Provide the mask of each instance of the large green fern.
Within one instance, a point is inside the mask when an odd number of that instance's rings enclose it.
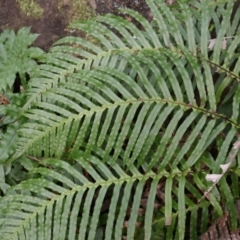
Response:
[[[235,212],[234,201],[239,198],[238,179],[239,171],[236,166],[224,175],[219,184],[202,201],[198,202],[210,185],[205,179],[207,173],[220,173],[220,165],[226,163],[233,143],[239,139],[239,111],[240,95],[239,20],[240,14],[238,10],[233,21],[230,22],[234,1],[190,1],[179,0],[175,8],[167,6],[163,0],[146,0],[154,16],[154,20],[151,24],[138,13],[124,8],[121,13],[129,15],[142,26],[138,29],[133,23],[116,16],[100,16],[91,21],[73,23],[70,27],[83,30],[97,40],[98,45],[76,37],[67,37],[58,41],[46,56],[46,60],[29,83],[26,102],[19,113],[18,119],[21,123],[18,131],[19,137],[15,151],[10,158],[1,159],[2,163],[21,161],[25,167],[29,160],[37,160],[41,166],[31,170],[29,179],[13,187],[0,202],[0,226],[1,239],[124,239],[174,239],[197,239],[226,209],[230,212],[233,229],[237,228],[237,216]],[[216,39],[210,36],[216,35]]]

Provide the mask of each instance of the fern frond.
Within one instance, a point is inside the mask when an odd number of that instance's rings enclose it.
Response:
[[[153,179],[150,192],[151,196],[148,200],[146,208],[147,215],[145,221],[146,239],[150,239],[151,228],[151,224],[153,213],[153,206],[155,198],[156,186],[161,177],[152,172],[148,173],[142,174],[135,168],[130,168],[128,172],[116,164],[109,168],[109,165],[104,164],[96,157],[91,157],[90,162],[85,160],[80,154],[76,161],[78,165],[82,167],[82,171],[77,170],[67,162],[54,159],[46,159],[40,163],[45,164],[54,169],[49,169],[40,167],[32,170],[31,174],[41,175],[41,178],[30,179],[25,181],[13,188],[13,190],[19,190],[23,191],[27,189],[33,194],[31,196],[17,193],[7,196],[0,202],[1,222],[0,232],[3,239],[21,239],[25,238],[25,234],[30,239],[34,239],[41,236],[45,239],[76,239],[95,239],[96,231],[98,225],[104,198],[108,192],[111,202],[106,223],[105,239],[120,238],[122,235],[122,229],[128,209],[129,203],[131,201],[133,206],[129,216],[127,232],[127,237],[133,240],[135,232],[135,227],[138,217],[138,212],[143,191],[144,186],[147,180]],[[83,168],[93,180],[85,177]],[[119,211],[116,210],[118,202],[122,202]],[[135,192],[134,198],[130,199],[131,190]],[[19,211],[21,208],[24,212]]]
[[[138,21],[143,29],[138,29],[130,22],[115,16],[98,17],[94,20],[74,23],[71,27],[83,30],[96,39],[98,43],[94,43],[74,37],[68,37],[58,41],[46,56],[46,60],[30,81],[30,88],[27,92],[28,100],[19,113],[19,118],[26,118],[25,123],[21,125],[16,151],[9,161],[13,161],[23,156],[38,159],[52,168],[35,168],[31,174],[45,176],[21,182],[14,190],[30,189],[32,196],[14,195],[3,198],[0,204],[3,208],[1,213],[2,233],[7,240],[11,236],[30,239],[49,237],[55,239],[94,239],[98,228],[102,231],[99,220],[102,215],[101,208],[110,191],[111,203],[104,223],[105,239],[120,239],[124,234],[129,240],[141,235],[140,239],[150,239],[155,235],[167,239],[185,239],[186,214],[190,216],[190,239],[196,239],[200,232],[208,229],[206,218],[211,214],[213,221],[224,212],[224,202],[234,216],[233,204],[235,197],[239,195],[237,188],[237,177],[234,171],[232,184],[235,189],[228,188],[225,175],[222,186],[209,193],[209,198],[200,203],[196,203],[209,186],[204,174],[220,171],[220,167],[227,159],[230,147],[239,136],[239,107],[240,101],[239,74],[240,60],[238,51],[240,39],[238,34],[232,38],[225,34],[238,32],[237,22],[229,22],[232,10],[233,2],[223,3],[217,6],[205,0],[189,4],[184,1],[179,1],[180,11],[169,8],[163,1],[147,0],[155,19],[152,23],[147,22],[141,15],[131,10],[122,10]],[[148,197],[145,206],[144,230],[135,227],[139,221],[138,211],[145,188],[148,183]],[[154,212],[155,196],[160,194],[158,190],[160,178],[164,187],[164,196],[158,197],[166,204],[158,211]],[[217,39],[211,39],[211,34],[215,31]],[[128,206],[131,206],[131,213],[126,217]],[[236,215],[231,218],[236,228]],[[32,205],[27,209],[25,204],[32,201]],[[166,230],[164,224],[171,225]],[[6,204],[10,199],[12,205]],[[192,193],[190,198],[186,192]],[[18,214],[19,218],[12,218]]]
[[[19,125],[16,121],[15,123],[11,123],[11,127],[10,125],[7,130],[4,134],[4,135],[1,140],[0,163],[2,163],[6,161],[6,159],[9,159],[11,155],[13,155],[15,151],[15,149],[17,142],[18,135],[17,131],[19,127]]]

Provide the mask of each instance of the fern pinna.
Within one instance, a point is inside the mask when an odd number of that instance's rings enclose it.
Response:
[[[121,9],[122,15],[128,15],[140,24],[139,28],[122,17],[110,15],[101,16],[89,21],[77,21],[69,27],[82,30],[96,40],[90,41],[76,37],[67,37],[57,41],[46,56],[45,63],[41,65],[29,82],[29,88],[26,92],[27,100],[18,114],[18,118],[21,123],[18,130],[18,139],[14,153],[6,158],[1,158],[2,164],[18,162],[26,168],[31,162],[37,160],[38,164],[29,168],[29,178],[12,187],[0,202],[0,227],[1,239],[90,239],[152,239],[198,239],[218,217],[229,211],[231,219],[231,229],[236,229],[238,224],[234,201],[239,198],[238,176],[240,171],[237,164],[233,164],[225,173],[218,184],[199,202],[211,184],[205,180],[206,174],[221,174],[220,165],[225,164],[228,160],[233,143],[239,139],[239,105],[240,101],[239,74],[240,65],[239,50],[239,27],[240,9],[231,19],[234,1],[191,1],[179,0],[176,4],[168,6],[163,0],[145,0],[155,17],[151,24],[138,13],[129,9]],[[3,144],[2,151],[9,144]],[[238,164],[239,154],[235,159]]]

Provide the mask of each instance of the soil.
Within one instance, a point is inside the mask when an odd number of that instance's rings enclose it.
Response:
[[[68,24],[68,20],[65,15],[64,12],[58,9],[58,0],[41,0],[35,1],[44,9],[43,14],[40,18],[41,19],[37,19],[31,16],[27,16],[22,12],[18,3],[14,0],[0,0],[0,32],[6,29],[12,29],[16,31],[20,28],[24,26],[31,26],[31,32],[40,34],[35,43],[36,46],[40,47],[44,50],[48,50],[52,43],[58,39],[66,35],[65,29],[67,24]]]
[[[5,29],[12,29],[16,31],[20,28],[26,26],[31,26],[31,32],[40,34],[34,45],[39,47],[46,51],[48,50],[55,41],[65,36],[70,34],[67,27],[72,20],[77,19],[88,19],[96,15],[110,13],[118,14],[118,10],[125,7],[133,9],[139,12],[150,21],[151,21],[152,16],[150,11],[144,0],[0,0],[0,33]],[[34,12],[44,12],[40,17],[32,16],[28,11],[32,7],[26,6],[33,3],[39,5],[40,8]],[[164,0],[168,5],[173,4],[177,0]],[[235,0],[235,11],[239,6],[240,0]],[[19,3],[22,3],[25,2],[25,14]],[[84,38],[84,32],[79,34]]]
[[[40,34],[34,45],[39,47],[46,51],[48,50],[55,41],[69,34],[67,27],[72,20],[73,19],[86,19],[98,14],[115,13],[120,8],[128,7],[138,11],[148,18],[149,10],[144,0],[78,0],[78,2],[82,2],[81,6],[76,7],[75,0],[33,0],[43,9],[43,14],[39,17],[34,16],[24,13],[20,7],[19,2],[25,0],[0,0],[0,34],[5,29],[12,29],[16,31],[23,26],[31,26],[31,32]],[[80,13],[75,11],[78,7],[80,9]],[[83,6],[83,4],[87,4],[89,6]],[[81,36],[84,36],[83,32]]]

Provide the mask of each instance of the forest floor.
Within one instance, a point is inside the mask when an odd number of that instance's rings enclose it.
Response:
[[[40,34],[34,45],[39,47],[46,51],[48,50],[55,41],[70,34],[67,27],[71,21],[78,19],[89,19],[99,14],[116,13],[119,9],[127,7],[136,10],[149,19],[149,10],[144,0],[33,0],[0,0],[0,33],[6,29],[12,29],[16,31],[22,27],[27,26],[31,27],[31,32]],[[80,34],[84,37],[84,33]]]

